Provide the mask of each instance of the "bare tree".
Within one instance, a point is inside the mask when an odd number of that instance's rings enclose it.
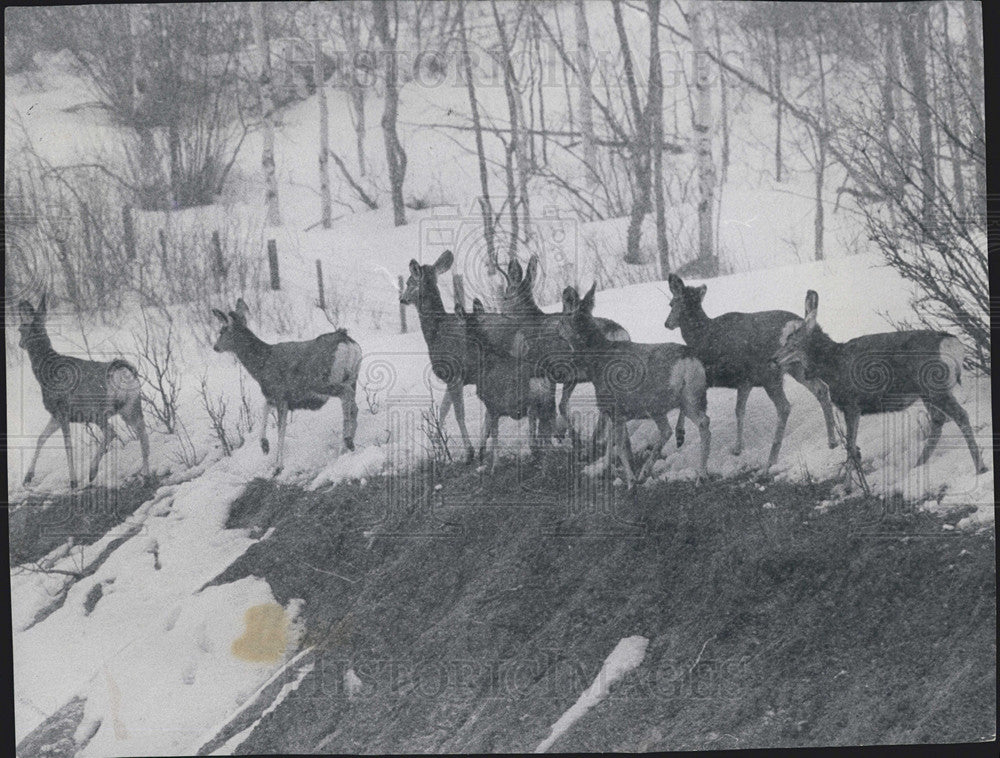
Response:
[[[663,183],[663,85],[659,41],[659,26],[660,0],[648,0],[648,10],[650,22],[650,61],[648,109],[651,121],[650,127],[653,169],[653,190],[658,254],[661,278],[665,279],[670,272],[669,257],[669,248],[666,231],[664,190]]]
[[[585,181],[588,188],[592,188],[597,179],[595,171],[596,161],[596,153],[594,133],[592,79],[591,67],[592,55],[584,0],[574,0],[577,50],[578,97],[583,150],[583,161],[585,168]]]
[[[274,226],[281,226],[281,219],[274,151],[274,99],[272,75],[270,61],[270,48],[265,25],[263,2],[250,2],[249,10],[258,57],[258,78],[257,85],[263,131],[262,166],[264,173],[266,192],[267,224]]]
[[[367,90],[366,83],[360,80],[362,75],[373,76],[375,69],[374,62],[366,50],[367,41],[362,38],[363,26],[362,15],[359,11],[357,0],[348,0],[335,4],[334,11],[338,17],[342,39],[346,47],[347,59],[341,66],[340,75],[344,82],[349,95],[350,114],[355,132],[356,149],[359,172],[362,177],[366,174],[365,140],[366,128],[365,107]]]
[[[373,0],[372,8],[376,31],[381,41],[385,67],[385,106],[381,122],[383,131],[390,183],[395,225],[401,226],[406,224],[403,188],[407,164],[407,158],[399,139],[397,130],[399,95],[398,66],[396,47],[399,15],[396,1]],[[394,29],[390,29],[389,10],[393,11]]]
[[[485,244],[489,266],[497,267],[497,255],[495,247],[494,220],[493,210],[489,192],[489,178],[474,80],[465,21],[465,1],[460,0],[458,6],[458,21],[463,69],[470,105],[470,112],[474,130],[481,189],[479,201],[483,222]]]
[[[927,14],[929,6],[923,3],[910,3],[900,7],[900,43],[910,82],[912,95],[917,111],[920,169],[923,198],[922,205],[925,225],[931,223],[934,210],[936,185],[935,172],[935,153],[932,139],[931,110],[927,82],[926,52],[927,46]]]
[[[319,154],[318,161],[320,185],[321,213],[321,224],[324,229],[330,229],[332,222],[332,208],[329,171],[329,117],[326,93],[324,63],[322,44],[323,35],[321,33],[318,1],[311,4],[314,44],[314,59],[313,74],[319,110]]]
[[[699,238],[698,242],[699,258],[706,273],[715,273],[717,266],[713,238],[713,222],[715,179],[715,167],[712,155],[712,143],[711,128],[712,124],[709,77],[709,54],[704,35],[702,13],[702,3],[696,0],[688,5],[687,17],[694,58],[696,101],[694,117],[694,127],[696,143],[696,158],[699,181],[698,216]]]

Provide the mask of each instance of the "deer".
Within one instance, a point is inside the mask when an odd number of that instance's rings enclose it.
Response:
[[[626,421],[651,418],[659,428],[659,444],[640,471],[637,479],[642,480],[672,435],[667,413],[679,408],[677,447],[683,444],[683,417],[691,418],[698,425],[701,448],[697,476],[698,483],[707,478],[707,461],[711,444],[710,422],[707,412],[707,384],[705,368],[691,347],[674,343],[640,343],[609,340],[592,315],[595,299],[596,282],[581,299],[574,287],[567,287],[563,294],[564,311],[559,322],[559,332],[586,365],[588,374],[594,385],[597,403],[608,429],[606,465],[612,466],[616,453],[623,467],[626,485],[631,488],[636,480],[624,444],[627,437]]]
[[[528,417],[531,446],[534,452],[549,442],[553,434],[553,424],[556,415],[554,383],[546,378],[534,377],[527,359],[529,350],[528,339],[520,330],[515,336],[510,354],[491,343],[485,332],[483,322],[489,317],[481,301],[477,297],[473,302],[473,314],[467,314],[462,303],[456,303],[455,312],[466,320],[469,336],[479,349],[480,363],[477,372],[476,391],[486,410],[486,417],[479,452],[480,460],[484,462],[487,442],[492,440],[488,473],[492,474],[496,464],[499,418],[504,416],[517,420]]]
[[[353,451],[357,422],[356,386],[362,357],[361,347],[342,329],[321,335],[312,340],[271,344],[264,342],[247,325],[248,307],[241,297],[228,315],[217,309],[211,311],[222,325],[214,349],[217,353],[231,352],[258,383],[264,398],[259,446],[266,457],[271,452],[267,433],[268,416],[272,408],[276,409],[278,437],[274,476],[280,475],[284,465],[283,453],[289,412],[300,409],[319,410],[332,396],[340,399],[343,415],[343,447],[345,451]]]
[[[664,325],[668,329],[680,329],[685,342],[704,365],[709,387],[735,388],[737,392],[735,415],[737,423],[736,439],[729,451],[735,456],[741,455],[743,448],[744,415],[750,391],[755,387],[762,387],[775,406],[778,418],[766,468],[770,469],[778,459],[791,406],[784,392],[783,375],[787,373],[804,386],[816,397],[822,409],[826,425],[828,446],[832,449],[837,446],[832,407],[827,386],[821,381],[807,374],[799,365],[789,365],[783,369],[769,361],[788,325],[799,320],[795,314],[788,311],[776,310],[746,313],[730,312],[714,318],[707,317],[702,304],[708,286],[689,287],[675,274],[669,274],[668,283],[672,296],[669,313]]]
[[[477,383],[480,362],[479,347],[469,336],[464,315],[445,311],[437,279],[451,268],[454,261],[453,253],[446,249],[433,264],[420,264],[413,258],[409,264],[410,275],[399,298],[400,304],[415,305],[434,375],[447,386],[439,411],[439,424],[443,426],[452,405],[466,451],[466,462],[471,464],[476,456],[465,424],[464,386]],[[509,337],[504,337],[501,343],[509,347],[517,330],[513,321],[506,323],[497,319],[496,314],[485,314],[482,320],[484,329],[504,330]]]
[[[47,441],[58,428],[62,431],[69,472],[71,490],[78,487],[69,425],[94,423],[100,427],[102,436],[89,470],[89,482],[93,482],[113,433],[108,421],[118,414],[139,439],[142,454],[141,475],[149,478],[149,443],[142,408],[141,385],[137,369],[125,360],[116,358],[108,362],[92,361],[58,353],[53,347],[45,326],[47,312],[46,297],[43,293],[37,309],[24,299],[19,303],[20,335],[19,346],[27,352],[33,372],[41,387],[44,407],[51,417],[38,438],[35,451],[24,480],[26,486],[32,482],[40,452]]]
[[[529,328],[526,332],[530,347],[528,360],[534,368],[536,375],[544,375],[552,380],[563,384],[559,405],[560,429],[568,427],[576,440],[569,417],[568,404],[577,384],[590,381],[585,364],[580,361],[572,361],[566,366],[566,354],[560,351],[564,344],[556,331],[562,315],[543,312],[533,297],[533,287],[537,278],[539,259],[537,255],[531,255],[527,265],[527,271],[523,271],[518,259],[513,256],[509,260],[507,272],[498,267],[498,271],[505,280],[505,286],[501,301],[501,313],[515,318]],[[630,335],[624,327],[611,319],[595,317],[594,321],[608,339],[612,341],[630,341]],[[594,441],[601,432],[603,415],[594,431]]]
[[[798,366],[827,384],[832,401],[845,415],[847,460],[860,470],[860,451],[856,444],[860,416],[902,411],[921,399],[929,413],[931,426],[924,448],[915,465],[920,466],[926,463],[938,445],[943,425],[950,417],[958,425],[965,439],[977,474],[988,471],[972,431],[967,413],[954,396],[953,389],[960,383],[964,349],[959,340],[949,333],[929,330],[910,330],[865,335],[842,343],[835,342],[817,325],[818,293],[811,289],[806,293],[804,318],[791,323],[781,334],[779,346],[770,361],[778,367]]]

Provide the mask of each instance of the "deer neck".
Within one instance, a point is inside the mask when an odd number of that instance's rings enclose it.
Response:
[[[251,375],[259,382],[269,355],[271,346],[264,342],[246,327],[239,327],[234,331],[235,351],[237,357]]]
[[[54,349],[46,332],[43,331],[34,335],[26,341],[25,348],[32,366],[33,371],[37,376],[40,369],[49,361],[58,354]]]
[[[422,287],[418,301],[418,316],[425,339],[432,339],[437,333],[441,322],[447,315],[439,289],[436,285],[432,287]]]
[[[685,342],[689,345],[700,340],[710,326],[712,321],[706,314],[700,305],[696,309],[692,310],[685,309],[682,313],[680,319],[680,326],[681,334]]]
[[[822,329],[817,327],[810,337],[806,349],[807,356],[813,373],[829,383],[837,376],[841,368],[845,365],[843,360],[844,344],[833,341]]]

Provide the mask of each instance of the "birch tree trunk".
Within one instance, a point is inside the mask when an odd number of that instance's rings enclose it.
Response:
[[[319,110],[319,152],[318,161],[320,185],[321,213],[321,224],[324,229],[330,229],[332,222],[332,206],[328,163],[329,159],[329,115],[326,95],[325,76],[319,11],[317,2],[312,2],[311,6],[314,38],[314,63],[313,74]]]
[[[631,53],[621,11],[620,0],[612,0],[613,17],[622,53],[626,82],[631,106],[633,113],[634,133],[630,141],[629,148],[634,173],[633,188],[633,203],[627,232],[625,262],[632,264],[641,264],[645,262],[640,247],[642,222],[650,210],[651,168],[650,164],[652,151],[650,140],[649,116],[648,109],[644,110],[640,102]]]
[[[143,61],[141,33],[142,21],[140,15],[144,10],[142,5],[128,5],[129,41],[131,48],[131,75],[133,122],[138,138],[138,163],[139,181],[135,183],[141,188],[142,196],[137,200],[142,207],[155,208],[161,206],[160,188],[162,184],[161,169],[156,150],[154,135],[149,123],[150,118],[148,101],[149,83],[145,81],[145,66]]]
[[[977,152],[981,152],[982,158],[974,161],[976,169],[976,190],[977,196],[974,203],[969,203],[985,218],[987,186],[986,182],[985,135],[982,103],[984,95],[984,87],[982,35],[977,14],[978,3],[967,0],[963,3],[966,37],[966,50],[969,62],[970,110],[973,132],[974,146]]]
[[[695,74],[696,104],[694,125],[696,144],[697,166],[699,181],[698,221],[699,237],[699,257],[703,262],[703,269],[707,275],[714,274],[717,269],[713,240],[713,227],[712,223],[714,206],[715,170],[712,154],[711,121],[711,108],[709,82],[709,56],[704,37],[702,15],[702,3],[698,0],[693,0],[689,5],[688,19],[694,56]]]
[[[258,53],[258,98],[260,106],[263,130],[262,165],[265,181],[266,215],[266,223],[271,226],[281,226],[281,220],[274,151],[274,98],[269,45],[264,20],[263,2],[250,2],[249,9],[254,38]]]
[[[950,123],[954,125],[958,125],[958,110],[953,78],[950,72],[960,70],[955,64],[952,55],[952,50],[948,28],[949,22],[948,3],[941,3],[944,30],[943,37],[944,55],[947,67],[944,77],[946,86],[947,112]],[[965,218],[965,185],[962,170],[960,148],[953,140],[949,139],[949,143],[955,201],[955,207],[959,216]]]
[[[928,99],[926,64],[926,54],[927,44],[926,23],[927,6],[921,3],[902,5],[900,19],[901,47],[911,85],[912,97],[916,107],[918,123],[918,145],[921,177],[922,209],[923,223],[928,226],[932,224],[936,197],[935,167],[930,105]]]
[[[774,83],[776,95],[776,123],[775,146],[775,177],[777,182],[781,183],[783,174],[782,143],[783,106],[784,97],[782,92],[781,73],[782,67],[781,40],[778,28],[776,25],[773,30],[774,44]]]
[[[346,77],[350,106],[350,114],[355,132],[356,150],[360,176],[366,175],[365,139],[366,131],[365,105],[366,101],[366,87],[359,82],[357,66],[361,61],[361,33],[356,0],[341,3],[338,9],[342,33],[347,51],[348,59],[344,65],[342,76]]]
[[[589,37],[589,32],[584,0],[575,0],[575,13],[579,84],[578,98],[583,150],[583,161],[585,165],[585,186],[591,190],[597,182],[596,169],[596,154],[593,119],[592,74],[591,70],[592,56]]]
[[[661,279],[666,279],[670,271],[669,260],[669,248],[666,231],[665,214],[665,203],[663,181],[663,93],[662,66],[660,58],[659,31],[660,0],[648,0],[648,9],[650,28],[650,60],[648,108],[651,134],[650,144],[652,152],[653,190],[658,258]]]
[[[483,221],[484,233],[489,270],[491,275],[498,264],[494,238],[494,216],[489,191],[489,180],[478,105],[469,50],[465,20],[465,1],[460,0],[458,6],[458,24],[460,39],[462,62],[470,105],[471,118],[473,123],[480,178],[481,194],[479,203]]]
[[[381,40],[385,61],[385,108],[381,121],[389,171],[395,226],[401,226],[406,224],[403,190],[407,161],[406,155],[400,143],[397,130],[398,106],[398,62],[396,58],[396,35],[390,28],[388,10],[392,7],[395,22],[398,30],[398,9],[395,1],[372,0],[372,8],[377,32]]]

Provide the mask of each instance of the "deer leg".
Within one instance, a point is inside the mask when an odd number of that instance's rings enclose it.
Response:
[[[269,454],[270,446],[266,435],[269,415],[271,405],[269,401],[265,400],[261,415],[260,444],[261,449],[264,455]]]
[[[76,477],[73,460],[73,456],[70,427],[69,421],[61,421],[60,425],[64,439],[64,443],[69,471],[70,485],[70,489],[75,489],[78,484]]]
[[[568,412],[568,406],[570,398],[577,384],[575,380],[563,383],[562,391],[558,408],[558,413],[562,423],[558,425],[560,432],[560,440],[565,431],[569,431],[571,442],[576,449],[580,443],[579,433],[573,425]],[[552,386],[553,398],[555,390],[554,382]]]
[[[286,430],[287,426],[288,410],[287,404],[282,403],[277,406],[277,418],[278,440],[276,459],[276,467],[273,474],[276,476],[283,470],[283,456]]]
[[[490,445],[491,451],[488,471],[491,477],[495,469],[497,456],[498,436],[499,414],[491,417],[490,428],[490,434],[491,440]]]
[[[638,480],[641,482],[652,469],[655,463],[663,454],[663,448],[669,440],[673,433],[666,414],[655,419],[659,432],[659,436],[657,444],[655,448],[647,459],[638,475]]]
[[[772,385],[766,386],[765,390],[775,406],[778,416],[774,437],[767,464],[768,469],[776,463],[782,444],[784,434],[791,406],[785,395],[780,376],[778,382]]]
[[[696,398],[686,401],[687,408],[682,408],[682,412],[698,425],[701,453],[697,473],[697,483],[707,478],[707,462],[710,451],[711,441],[710,420],[703,407],[703,401],[699,402]]]
[[[23,481],[25,485],[30,484],[33,479],[38,458],[44,445],[51,436],[60,426],[59,422],[54,417],[50,417],[49,421],[39,436],[36,444],[36,448],[28,470]]]
[[[960,428],[968,446],[977,473],[984,473],[989,470],[987,465],[982,460],[981,453],[972,431],[966,411],[953,396],[949,395],[942,399],[941,404],[945,413],[953,419]]]
[[[100,462],[106,452],[111,435],[108,419],[104,419],[100,424],[101,434],[101,441],[99,443],[90,467],[88,481],[93,482],[97,475]]]
[[[127,414],[122,414],[122,418],[139,439],[142,457],[142,462],[140,473],[145,477],[150,476],[149,461],[149,441],[142,411],[140,401],[137,399],[131,410]],[[113,428],[107,427],[114,437]]]
[[[464,394],[464,386],[460,384],[449,388],[449,394],[455,409],[455,414],[466,451],[466,462],[471,463],[474,459],[474,450],[465,423]]]
[[[833,410],[828,385],[822,380],[817,378],[807,379],[804,374],[804,370],[800,364],[795,364],[787,371],[793,378],[808,389],[817,399],[821,406],[825,420],[828,439],[828,446],[832,449],[836,447],[838,443],[836,436]]]
[[[846,431],[845,432],[848,468],[847,466],[847,491],[850,492],[852,488],[851,466],[853,465],[857,470],[860,477],[861,465],[861,460],[860,451],[856,444],[860,418],[860,411],[856,410],[844,410]]]
[[[731,448],[731,453],[735,456],[739,456],[742,452],[744,425],[744,419],[746,406],[749,395],[753,385],[745,384],[737,387],[737,398],[735,412],[737,424],[736,440],[734,444]]]
[[[930,417],[931,425],[930,431],[923,450],[914,466],[920,466],[926,463],[937,447],[940,438],[943,425],[948,418],[948,416],[941,408],[934,404],[928,399],[924,399],[924,403]]]
[[[625,479],[626,486],[630,489],[634,486],[635,477],[631,467],[631,463],[626,444],[628,436],[627,426],[625,420],[619,420],[615,424],[611,435],[619,440],[616,445],[619,457],[624,469]]]
[[[352,385],[340,398],[342,407],[343,423],[343,438],[344,446],[347,451],[351,451],[355,450],[354,439],[357,427],[357,422],[358,408],[355,397],[356,390]]]
[[[486,450],[487,444],[490,438],[493,417],[488,408],[487,408],[484,422],[481,433],[481,441],[479,447],[479,459],[481,463],[485,465],[486,461]]]

